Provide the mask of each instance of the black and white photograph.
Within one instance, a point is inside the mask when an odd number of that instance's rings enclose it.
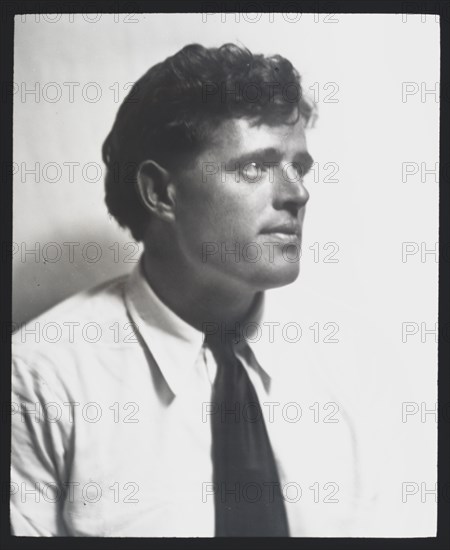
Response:
[[[234,537],[404,539],[437,537],[438,500],[448,498],[438,487],[438,418],[448,423],[449,408],[438,402],[439,274],[439,259],[440,88],[440,13],[339,13],[329,13],[289,6],[257,11],[257,4],[226,12],[213,3],[190,13],[131,13],[132,3],[108,13],[19,13],[14,16],[12,243],[11,433],[9,518],[12,537],[199,538]]]

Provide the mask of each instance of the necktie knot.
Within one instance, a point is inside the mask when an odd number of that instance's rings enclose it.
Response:
[[[232,337],[227,337],[224,338],[219,335],[213,334],[215,335],[209,336],[205,339],[207,347],[210,349],[217,363],[218,371],[222,370],[223,365],[227,365],[228,369],[235,367],[238,361],[235,352],[235,345]]]

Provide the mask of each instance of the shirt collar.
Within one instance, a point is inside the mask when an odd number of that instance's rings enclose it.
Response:
[[[307,297],[311,290],[297,282],[269,290],[262,295],[263,305],[258,311],[253,331],[249,328],[244,331],[247,342],[255,358],[266,374],[270,377],[271,381],[286,379],[286,368],[294,366],[300,366],[314,359],[315,354],[302,335],[302,318],[304,324],[304,312],[300,312],[296,303],[305,304],[305,308],[309,308]]]
[[[171,390],[176,395],[183,387],[185,378],[191,371],[197,359],[203,345],[203,333],[185,322],[160,300],[148,283],[142,271],[142,264],[140,260],[131,273],[126,284],[125,299],[128,310],[140,334],[155,360]]]
[[[266,292],[262,292],[252,309],[248,317],[242,326],[242,331],[243,337],[235,349],[245,355],[245,347],[247,345],[254,357],[258,366],[262,369],[268,382],[276,377],[280,371],[277,367],[277,345],[272,333],[274,325],[279,325],[280,323],[273,319],[273,315],[275,311],[270,294],[268,297]]]
[[[125,294],[125,301],[128,311],[140,334],[155,360],[171,390],[175,396],[185,386],[184,381],[197,360],[204,344],[204,334],[183,320],[164,304],[150,286],[143,273],[142,261],[139,261],[127,279]],[[248,317],[242,326],[245,337],[240,339],[239,344],[235,346],[237,354],[248,358],[249,347],[257,363],[256,368],[260,367],[269,379],[275,376],[276,357],[272,355],[274,344],[270,345],[270,324],[267,310],[265,293],[261,293],[255,303]]]

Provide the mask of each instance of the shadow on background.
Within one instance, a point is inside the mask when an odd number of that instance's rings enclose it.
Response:
[[[33,242],[14,242],[13,247],[13,294],[12,315],[13,327],[17,327],[30,320],[62,300],[80,291],[87,289],[131,271],[136,264],[143,249],[143,245],[127,239],[117,240],[117,234],[95,233],[88,231],[74,235],[69,232],[60,231],[58,235],[52,234],[42,235]]]

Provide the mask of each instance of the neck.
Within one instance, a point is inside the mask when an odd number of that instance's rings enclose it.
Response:
[[[204,330],[205,324],[210,323],[225,324],[228,328],[245,319],[261,293],[233,286],[225,288],[216,282],[209,284],[182,266],[173,266],[165,262],[160,261],[159,258],[144,252],[143,259],[143,270],[146,280],[160,300],[182,319],[199,330]]]

